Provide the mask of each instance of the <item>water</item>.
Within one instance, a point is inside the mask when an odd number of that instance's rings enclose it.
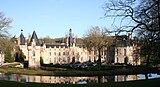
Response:
[[[160,75],[158,74],[148,74],[148,79],[159,78],[160,78]],[[144,74],[141,74],[140,77],[141,81],[143,79],[146,79]]]
[[[14,74],[10,74],[0,73],[0,80],[16,81],[26,82],[30,82],[45,83],[61,84],[84,84],[99,83],[117,82],[126,81],[136,80],[140,80],[145,79],[145,75],[141,74],[135,75],[124,75],[108,76],[83,76],[85,77],[77,76],[44,76],[28,75],[24,75]],[[154,74],[149,74],[149,79],[156,78],[160,78],[160,75]]]

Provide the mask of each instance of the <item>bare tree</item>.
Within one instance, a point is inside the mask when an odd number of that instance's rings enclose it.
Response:
[[[5,34],[9,32],[7,30],[10,25],[10,23],[13,21],[9,18],[5,17],[4,13],[2,12],[0,12],[0,37],[3,37],[7,35]]]
[[[155,25],[159,25],[159,17],[160,19],[159,10],[159,0],[109,0],[109,2],[105,4],[104,9],[106,13],[105,12],[105,17],[110,17],[114,18],[113,24],[114,23],[118,21],[119,21],[120,25],[121,26],[117,27],[117,31],[116,29],[117,34],[118,34],[122,32],[132,32],[137,29],[141,29],[142,27],[151,32],[154,31],[154,32],[159,31],[160,31],[159,26],[153,26]]]
[[[4,51],[5,55],[5,61],[8,62],[14,61],[14,59],[11,52],[13,50],[14,44],[15,43],[11,42],[10,38],[9,37],[8,31],[6,30],[10,27],[10,23],[13,21],[9,18],[5,17],[4,13],[2,12],[0,12],[0,50]]]
[[[106,30],[102,30],[97,26],[93,27],[90,27],[92,28],[88,30],[84,36],[84,44],[87,46],[88,50],[94,49],[94,50],[98,51],[98,62],[100,66],[101,64],[101,53],[103,49],[104,48],[110,46],[114,40],[114,38],[110,36],[109,35],[106,31],[105,33]]]
[[[160,50],[158,43],[160,43],[160,10],[159,12],[160,6],[160,1],[158,0],[110,0],[110,1],[106,3],[104,9],[106,13],[105,12],[105,17],[110,17],[114,19],[113,24],[117,23],[118,21],[119,25],[118,28],[116,25],[116,30],[113,32],[117,32],[115,33],[118,34],[122,32],[130,32],[131,34],[134,33],[138,33],[138,35],[142,38],[145,43],[141,44],[144,48],[145,51],[143,51],[141,52],[150,51],[149,53],[145,53],[147,57],[146,58],[146,63],[147,67],[149,65],[149,61],[151,57],[151,55],[153,55],[152,57],[155,57],[154,53],[157,53],[156,55],[160,55],[160,54],[157,54]]]
[[[4,50],[3,49],[1,49],[5,47],[3,45],[7,44],[4,42],[8,41],[5,39],[8,39],[7,32],[8,34],[7,29],[9,26],[11,22],[11,19],[5,17],[5,16],[1,11],[0,13],[0,42],[1,46],[0,44],[0,50]]]

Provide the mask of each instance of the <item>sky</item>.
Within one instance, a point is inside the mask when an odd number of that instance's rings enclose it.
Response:
[[[5,15],[5,16],[10,18],[14,21],[11,24],[11,28],[8,29],[10,34],[13,36],[16,35],[17,38],[20,34],[22,29],[23,29],[23,33],[26,37],[30,34],[32,34],[34,30],[35,30],[39,38],[50,37],[50,38],[54,38],[65,37],[69,30],[71,28],[75,36],[82,38],[87,31],[87,30],[91,28],[91,26],[98,26],[101,28],[105,27],[109,29],[111,29],[111,20],[104,18],[103,19],[104,15],[105,12],[102,7],[103,7],[106,1],[107,0],[1,0],[0,11],[2,11]]]

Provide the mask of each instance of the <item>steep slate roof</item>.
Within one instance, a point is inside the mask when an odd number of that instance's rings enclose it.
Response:
[[[83,44],[77,44],[76,46],[81,48],[85,48],[85,45]]]
[[[25,45],[25,38],[23,34],[21,32],[20,39],[20,45]]]
[[[46,48],[50,48],[50,47],[52,48],[57,47],[55,48],[62,47],[60,48],[64,47],[68,47],[64,44],[45,44],[46,46]]]
[[[51,48],[49,47],[54,48],[54,47],[59,48],[59,47],[63,48],[63,47],[67,48],[69,47],[65,44],[59,44],[61,43],[57,44],[50,44],[46,43],[45,46],[46,44],[46,48]],[[85,46],[80,44],[76,45],[79,47],[83,47],[84,49]]]
[[[32,40],[33,42],[33,38],[36,44],[36,46],[40,46],[39,40],[35,31],[34,31],[30,40],[29,44],[28,44],[30,47]]]
[[[131,46],[132,46],[132,40],[130,39],[128,39],[127,35],[123,35],[119,36],[116,36],[116,46],[122,47]]]

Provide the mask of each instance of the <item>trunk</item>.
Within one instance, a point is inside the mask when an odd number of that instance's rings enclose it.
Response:
[[[153,51],[152,46],[152,42],[150,41],[149,40],[150,48],[146,49],[148,50],[148,54],[146,62],[146,67],[149,67],[150,63],[150,58]]]
[[[101,51],[102,50],[98,49],[99,54],[98,55],[98,65],[101,66]]]
[[[146,65],[146,67],[150,67],[149,66],[150,54],[147,56]]]
[[[151,52],[148,52],[148,54],[146,62],[146,67],[148,68],[150,64],[150,56],[151,58],[150,54],[151,56]],[[148,73],[145,74],[145,79],[148,79]],[[149,49],[147,50],[149,51]],[[152,46],[151,45],[151,47],[152,47]],[[151,51],[152,51],[152,50],[151,49]]]
[[[145,74],[145,79],[148,79],[148,74]]]
[[[102,76],[98,76],[98,83],[103,83],[103,77]]]

